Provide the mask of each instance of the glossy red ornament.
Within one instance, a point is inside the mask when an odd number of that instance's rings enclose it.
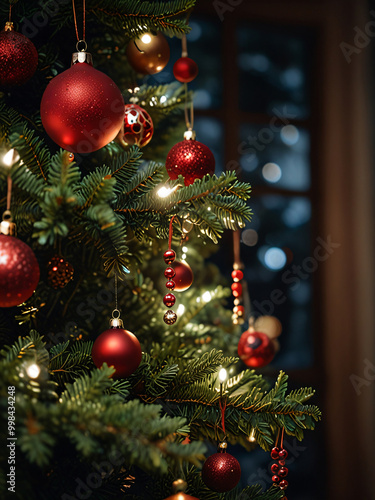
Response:
[[[173,67],[173,73],[176,79],[182,83],[186,83],[190,82],[195,79],[198,74],[198,67],[195,61],[188,57],[180,57],[175,63]]]
[[[175,261],[173,266],[175,273],[174,281],[175,283],[175,291],[181,292],[186,290],[190,287],[193,282],[194,276],[193,278],[193,273],[191,268],[186,262],[182,261]]]
[[[272,475],[272,481],[275,483],[279,483],[280,481],[280,477],[278,475],[274,475],[273,477]]]
[[[170,263],[174,262],[176,255],[174,251],[175,250],[168,250],[164,252],[163,256],[164,260],[167,265],[172,264]],[[165,273],[167,271],[166,269]]]
[[[140,147],[140,148],[148,144],[152,138],[154,130],[153,122],[151,116],[141,107],[135,104],[125,104],[124,131],[121,142],[127,146],[136,145]],[[122,129],[119,133],[122,134]]]
[[[236,282],[231,285],[231,287],[232,293],[234,297],[238,297],[242,295],[242,286],[240,283]]]
[[[242,361],[248,366],[252,368],[259,368],[265,366],[272,361],[275,354],[275,349],[274,345],[267,335],[265,333],[248,330],[242,334],[238,344],[238,354]]]
[[[277,474],[280,468],[278,464],[275,463],[271,465],[271,471],[273,474]]]
[[[283,460],[285,460],[288,456],[288,454],[287,450],[283,449],[282,448],[279,452],[279,458]]]
[[[281,466],[285,466],[285,460],[278,460],[278,464]]]
[[[282,480],[279,484],[280,489],[282,489],[282,490],[287,488],[289,484],[287,480]]]
[[[175,274],[175,272],[173,268],[172,267],[168,267],[164,272],[164,276],[169,279],[170,279],[174,278]]]
[[[240,305],[233,307],[233,312],[239,316],[243,316],[244,314],[244,310],[245,312],[244,306]]]
[[[169,61],[170,53],[170,49],[167,41],[163,34],[159,32],[155,35],[151,33],[145,33],[135,40],[130,41],[127,47],[126,54],[129,62],[136,72],[146,75],[158,73],[163,70]]]
[[[38,63],[38,53],[34,45],[29,38],[13,30],[13,23],[6,23],[5,29],[0,32],[0,87],[9,87],[21,85],[27,82],[35,73]]]
[[[175,288],[175,282],[172,280],[166,282],[166,286],[169,290],[173,291]]]
[[[280,449],[278,447],[274,447],[274,449],[273,447],[270,454],[272,459],[277,460],[279,457],[279,453]]]
[[[172,307],[175,303],[176,299],[174,295],[170,293],[169,293],[165,295],[163,299],[164,305],[166,305],[168,307]]]
[[[75,64],[68,69],[51,80],[43,95],[41,103],[41,117],[44,128],[51,139],[63,148],[71,152],[83,154],[95,151],[105,146],[116,137],[123,123],[125,111],[124,102],[120,91],[116,85],[108,76],[94,68],[85,62]]]
[[[202,480],[210,489],[216,492],[227,492],[234,488],[239,482],[241,475],[241,470],[240,465],[236,458],[228,453],[219,452],[210,456],[205,462],[202,469]]]
[[[190,185],[197,179],[201,179],[207,174],[213,175],[215,168],[215,160],[213,154],[207,146],[200,142],[192,139],[185,139],[172,147],[167,156],[166,163],[166,168],[169,176],[172,180],[177,179],[179,174],[183,176],[185,185]]]
[[[27,244],[15,237],[2,234],[0,234],[0,307],[11,307],[21,304],[31,297],[39,281],[40,273],[38,262],[32,250]]]
[[[288,468],[285,467],[281,467],[278,473],[278,475],[282,478],[283,478],[287,476],[289,471]]]
[[[232,271],[231,276],[234,281],[237,282],[243,279],[243,275],[244,276],[242,271],[238,269],[236,269]]]
[[[130,376],[138,367],[142,358],[142,350],[139,342],[136,336],[129,331],[119,328],[110,328],[99,335],[95,341],[92,350],[92,358],[95,364],[99,369],[105,363],[109,366],[113,366],[116,370],[113,378],[122,378]]]

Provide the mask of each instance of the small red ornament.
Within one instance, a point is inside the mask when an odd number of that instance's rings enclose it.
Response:
[[[186,262],[182,261],[175,261],[173,265],[175,273],[174,281],[175,283],[175,291],[181,292],[186,290],[190,287],[193,282],[194,276],[193,278],[193,273],[191,268]]]
[[[205,462],[202,469],[202,481],[212,490],[220,493],[229,491],[237,485],[241,476],[241,470],[240,465],[236,458],[230,454],[225,452],[219,452],[210,456]]]
[[[175,288],[175,282],[172,280],[166,282],[166,286],[169,290],[173,291]]]
[[[175,274],[176,274],[173,268],[169,267],[165,270],[164,275],[165,277],[169,279],[170,279],[174,278]]]
[[[175,250],[168,250],[166,251],[165,251],[163,256],[165,263],[169,265],[170,264],[173,262],[174,262],[176,255],[174,251]],[[166,268],[168,269],[165,271],[166,273],[169,268]]]
[[[270,453],[272,459],[277,460],[279,457],[279,451],[280,451],[278,447],[274,447],[273,449],[272,447],[271,453],[271,455]]]
[[[272,481],[275,483],[279,483],[280,481],[280,477],[278,475],[274,475],[273,477],[272,475]]]
[[[170,49],[167,41],[163,34],[159,32],[155,35],[151,33],[145,33],[135,40],[130,41],[127,47],[126,54],[129,62],[136,72],[146,75],[158,73],[163,70],[169,61],[170,53]]]
[[[99,335],[95,341],[92,350],[92,358],[95,364],[99,369],[105,363],[109,366],[113,366],[116,370],[113,378],[124,378],[130,376],[138,367],[142,358],[142,350],[139,342],[136,336],[131,332],[119,327],[112,327]]]
[[[5,28],[0,34],[0,86],[4,88],[8,87],[21,85],[27,82],[35,73],[38,63],[38,53],[33,43],[27,37],[13,30],[13,23],[7,22]]]
[[[288,456],[288,454],[287,450],[283,449],[282,448],[279,452],[279,457],[281,460],[285,460]]]
[[[257,332],[252,330],[248,330],[242,334],[238,344],[238,354],[242,361],[248,366],[252,368],[259,368],[264,366],[271,362],[275,354],[275,349],[274,345],[267,335],[261,332]]]
[[[170,325],[174,324],[177,320],[177,314],[172,310],[167,310],[164,315],[163,317],[163,321],[168,325]]]
[[[231,287],[232,293],[234,297],[238,297],[242,295],[242,287],[241,283],[236,282],[231,285]]]
[[[173,307],[173,306],[175,303],[176,299],[174,295],[170,293],[169,293],[165,295],[163,299],[164,305],[166,305],[168,307]]]
[[[198,74],[198,67],[195,61],[188,57],[180,57],[175,63],[173,67],[173,73],[176,79],[182,83],[186,83],[190,82],[195,79]]]
[[[278,475],[282,478],[283,478],[287,476],[289,471],[288,468],[285,467],[281,467],[278,473]]]
[[[43,95],[41,103],[41,117],[44,128],[53,141],[63,148],[71,152],[83,154],[95,151],[105,146],[116,137],[123,123],[125,110],[124,102],[120,91],[116,85],[108,76],[92,67],[90,54],[79,52],[77,57],[86,58],[86,62],[77,62],[68,69],[51,80]]]
[[[55,255],[49,262],[47,267],[48,275],[48,281],[49,285],[55,289],[63,288],[70,282],[73,277],[74,273],[74,268],[69,262],[59,255]]]
[[[37,260],[32,250],[27,244],[15,237],[7,235],[0,234],[0,307],[10,307],[18,305],[30,298],[39,282],[40,272]]]
[[[207,174],[214,175],[215,167],[215,159],[209,148],[205,145],[194,139],[185,139],[172,147],[167,156],[166,163],[166,167],[169,177],[173,180],[177,179],[179,174],[183,176],[185,185],[190,185],[197,179],[201,179]]]
[[[287,480],[282,480],[279,484],[280,489],[283,490],[287,488],[289,484]]]
[[[151,140],[153,135],[154,129],[153,123],[150,115],[141,107],[135,104],[125,104],[124,131],[121,142],[126,146],[137,145],[141,148],[148,144]],[[119,133],[122,134],[122,129]]]
[[[285,460],[278,460],[278,464],[281,466],[285,466],[285,462],[286,464]]]
[[[271,471],[273,474],[277,474],[280,468],[278,464],[275,463],[271,465]]]
[[[237,282],[243,279],[243,273],[240,269],[236,269],[232,271],[231,275],[234,282]]]

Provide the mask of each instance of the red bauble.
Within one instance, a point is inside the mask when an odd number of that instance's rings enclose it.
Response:
[[[241,283],[237,282],[236,282],[231,285],[231,287],[232,293],[234,297],[240,297],[242,294],[242,287]]]
[[[248,330],[242,334],[238,344],[238,353],[242,361],[248,366],[252,368],[259,368],[264,366],[271,362],[275,354],[275,349],[274,345],[267,335],[261,332],[251,331]]]
[[[140,344],[135,335],[129,331],[119,328],[110,328],[102,333],[95,341],[92,350],[92,358],[95,364],[99,369],[104,362],[109,366],[113,366],[116,370],[113,378],[122,378],[130,376],[138,367],[142,358],[142,352]]]
[[[139,38],[129,42],[126,52],[127,57],[130,64],[138,73],[145,74],[153,74],[161,72],[169,61],[170,53],[170,49],[166,39],[162,33],[158,33],[155,35],[151,33],[145,33]]]
[[[234,488],[239,482],[241,475],[241,470],[240,465],[236,458],[228,453],[218,452],[209,457],[205,462],[202,469],[202,481],[212,490],[218,492],[227,492]]]
[[[7,24],[4,31],[0,32],[0,87],[10,87],[25,84],[34,74],[38,64],[38,53],[33,43],[24,35],[13,30],[11,24]]]
[[[151,140],[153,135],[154,129],[153,123],[150,115],[141,107],[135,104],[127,104],[125,107],[124,130],[122,141],[126,146],[137,145],[140,147],[147,145]]]
[[[175,250],[168,250],[164,252],[163,256],[164,260],[167,265],[171,264],[175,260],[176,254],[174,251]],[[168,268],[167,269],[165,272],[167,272]]]
[[[164,271],[164,276],[169,279],[170,279],[174,278],[175,274],[175,272],[173,268],[169,267]]]
[[[280,449],[278,447],[274,447],[274,449],[273,447],[270,454],[272,459],[277,460],[279,457],[279,453]]]
[[[186,290],[190,287],[193,282],[194,276],[193,278],[193,273],[191,268],[186,262],[182,261],[174,261],[173,266],[175,272],[175,276],[173,280],[175,282],[175,286],[174,291],[178,291],[181,292]]]
[[[198,67],[195,61],[188,57],[180,57],[175,63],[173,67],[173,73],[176,79],[181,82],[184,83],[190,82],[195,79],[198,73]]]
[[[173,306],[175,303],[176,299],[174,295],[170,293],[168,293],[164,296],[163,301],[165,306],[166,305],[168,307],[173,307]]]
[[[40,273],[38,263],[34,254],[30,247],[16,237],[0,234],[0,307],[10,307],[18,305],[27,300],[33,293],[39,281]]]
[[[71,152],[83,154],[95,151],[105,146],[116,137],[123,123],[125,110],[124,102],[120,91],[116,85],[108,76],[94,68],[85,62],[75,64],[68,69],[51,80],[43,95],[41,105],[41,117],[44,128],[53,141],[63,148]]]
[[[243,279],[243,272],[240,270],[238,269],[234,269],[231,274],[232,278],[235,282],[237,282]]]
[[[191,139],[186,139],[174,145],[169,152],[166,161],[166,168],[169,176],[172,180],[177,179],[179,174],[183,176],[185,185],[189,185],[193,183],[195,179],[201,179],[207,174],[213,175],[215,168],[215,160],[213,155],[209,148],[198,141]]]

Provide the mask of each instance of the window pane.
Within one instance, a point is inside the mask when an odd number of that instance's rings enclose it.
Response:
[[[224,148],[224,132],[222,123],[218,120],[214,118],[201,116],[194,119],[194,129],[196,132],[196,139],[210,148],[215,158],[216,165],[215,170],[216,175],[220,175],[223,170]]]
[[[312,38],[307,29],[301,31],[294,29],[283,30],[270,27],[257,28],[250,24],[242,24],[238,29],[237,35],[238,41],[238,63],[240,79],[239,106],[246,111],[274,114],[274,109],[285,109],[296,118],[306,118],[310,115],[309,98],[310,91],[309,80],[309,72],[312,58],[311,53],[311,44]]]
[[[239,161],[242,169],[242,178],[254,185],[265,185],[294,190],[308,190],[310,186],[310,140],[309,133],[305,130],[289,123],[287,119],[272,119],[269,125],[243,124],[240,131],[241,141],[238,151],[240,155]]]

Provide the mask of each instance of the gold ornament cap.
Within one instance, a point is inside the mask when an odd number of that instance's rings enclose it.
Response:
[[[224,441],[218,444],[218,452],[221,453],[226,453],[227,447],[228,446],[226,441]]]
[[[173,491],[174,493],[185,492],[187,485],[186,481],[182,480],[183,479],[179,479],[175,481],[174,481],[172,485],[173,487]]]
[[[187,140],[196,140],[196,132],[193,130],[186,130],[184,134],[184,139]]]
[[[16,226],[14,222],[12,220],[12,216],[10,210],[6,210],[3,214],[3,219],[1,223],[0,224],[0,234],[14,236],[16,233]]]
[[[12,31],[14,30],[14,26],[13,22],[9,21],[7,21],[4,28],[4,31]]]
[[[87,50],[87,44],[85,40],[79,40],[76,45],[76,48],[77,52],[72,53],[72,59],[71,66],[72,66],[79,63],[86,63],[90,65],[91,66],[93,66],[93,61],[91,53],[86,52]]]

